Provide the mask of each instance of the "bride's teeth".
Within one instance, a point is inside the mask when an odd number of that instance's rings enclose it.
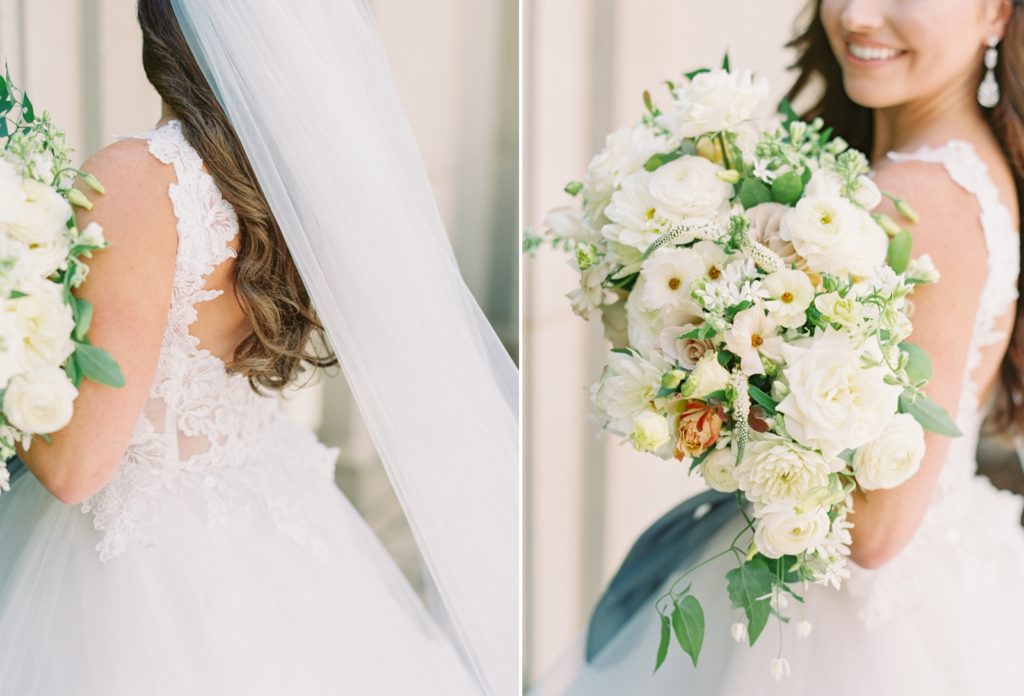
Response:
[[[896,57],[900,51],[891,48],[871,47],[861,46],[854,44],[848,44],[850,52],[854,57],[863,60],[887,60]]]

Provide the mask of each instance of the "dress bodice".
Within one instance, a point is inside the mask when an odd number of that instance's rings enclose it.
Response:
[[[931,502],[913,539],[897,558],[878,570],[868,571],[855,567],[849,583],[851,592],[864,598],[860,616],[870,626],[885,622],[902,606],[913,605],[915,596],[929,578],[921,576],[924,558],[971,559],[975,554],[957,554],[957,547],[963,544],[982,546],[989,542],[970,530],[998,531],[999,525],[974,524],[979,518],[979,507],[987,507],[986,514],[1004,514],[1013,526],[1020,517],[1021,500],[1009,492],[996,490],[986,481],[977,477],[976,452],[985,411],[975,373],[982,361],[983,349],[1004,339],[1007,333],[999,324],[999,319],[1014,309],[1018,297],[1017,282],[1020,266],[1020,240],[1009,210],[1003,202],[984,162],[968,142],[952,140],[942,146],[922,148],[910,153],[890,152],[887,157],[895,161],[919,161],[941,164],[954,182],[977,198],[987,255],[987,270],[970,339],[955,420],[963,436],[951,440]],[[990,540],[996,547],[1006,537],[998,536]]]
[[[96,529],[103,534],[97,548],[103,561],[123,553],[135,542],[149,542],[147,528],[160,514],[162,498],[169,495],[199,495],[205,504],[209,527],[225,522],[233,512],[256,503],[270,508],[281,530],[302,542],[313,542],[305,538],[300,485],[291,483],[305,472],[331,479],[338,450],[324,447],[312,433],[289,421],[274,396],[256,393],[242,374],[229,374],[223,361],[199,345],[188,329],[197,317],[196,305],[222,293],[206,287],[206,276],[219,264],[236,254],[229,243],[240,232],[236,214],[203,167],[201,157],[186,141],[177,120],[135,137],[147,140],[151,155],[174,168],[176,180],[168,189],[177,223],[178,243],[168,318],[149,398],[135,426],[126,454],[108,485],[83,503],[83,511],[94,515]]]

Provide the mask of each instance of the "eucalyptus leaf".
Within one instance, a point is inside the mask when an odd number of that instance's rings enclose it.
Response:
[[[93,314],[93,305],[88,301],[73,296],[73,305],[76,324],[73,333],[73,338],[77,341],[84,341],[90,326]]]
[[[923,396],[913,400],[913,396],[905,392],[899,397],[899,411],[912,415],[925,430],[949,437],[958,437],[962,435],[960,430],[944,409],[933,401]]]
[[[686,595],[676,606],[672,616],[672,627],[678,643],[689,656],[696,667],[703,643],[705,630],[704,612],[698,600],[692,595]]]
[[[931,378],[933,373],[932,363],[926,351],[915,344],[908,342],[902,342],[900,346],[901,351],[908,354],[909,358],[905,369],[910,380],[916,384],[921,382],[925,382]]]

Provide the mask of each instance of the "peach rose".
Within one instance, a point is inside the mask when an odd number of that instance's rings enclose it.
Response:
[[[685,406],[678,420],[678,438],[675,451],[676,459],[681,460],[687,457],[694,457],[699,455],[715,444],[720,434],[723,425],[724,415],[721,408],[699,401],[689,401]]]
[[[791,242],[782,240],[779,235],[782,219],[793,208],[777,203],[770,202],[757,205],[745,211],[751,222],[749,233],[753,240],[764,245],[781,257],[786,265],[795,264],[799,268],[803,269],[806,264],[805,260],[799,256]]]

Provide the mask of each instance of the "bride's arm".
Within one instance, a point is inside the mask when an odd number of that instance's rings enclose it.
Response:
[[[888,163],[875,174],[879,187],[910,202],[921,217],[919,223],[911,227],[913,235],[913,255],[930,254],[942,276],[938,284],[918,288],[911,297],[915,308],[912,318],[914,329],[910,340],[926,350],[933,362],[933,377],[927,388],[928,395],[955,418],[972,330],[986,273],[986,248],[976,199],[951,181],[941,165],[916,162]],[[926,432],[926,453],[919,470],[911,479],[894,489],[854,493],[852,560],[859,565],[870,568],[881,566],[893,559],[909,542],[919,525],[933,493],[951,439]],[[884,211],[899,219],[887,200]]]
[[[18,450],[24,463],[53,495],[69,504],[78,503],[100,489],[111,477],[126,450],[135,425],[144,406],[155,371],[170,302],[177,243],[175,220],[167,193],[168,184],[173,181],[173,170],[150,156],[146,142],[132,139],[104,148],[83,166],[105,185],[106,195],[96,195],[79,181],[79,188],[88,192],[95,208],[78,213],[80,229],[92,221],[100,223],[111,246],[92,255],[87,279],[74,294],[93,303],[94,313],[89,334],[92,343],[109,351],[124,372],[126,386],[114,389],[87,380],[82,383],[70,424],[53,435],[51,444],[35,437],[28,451]]]

